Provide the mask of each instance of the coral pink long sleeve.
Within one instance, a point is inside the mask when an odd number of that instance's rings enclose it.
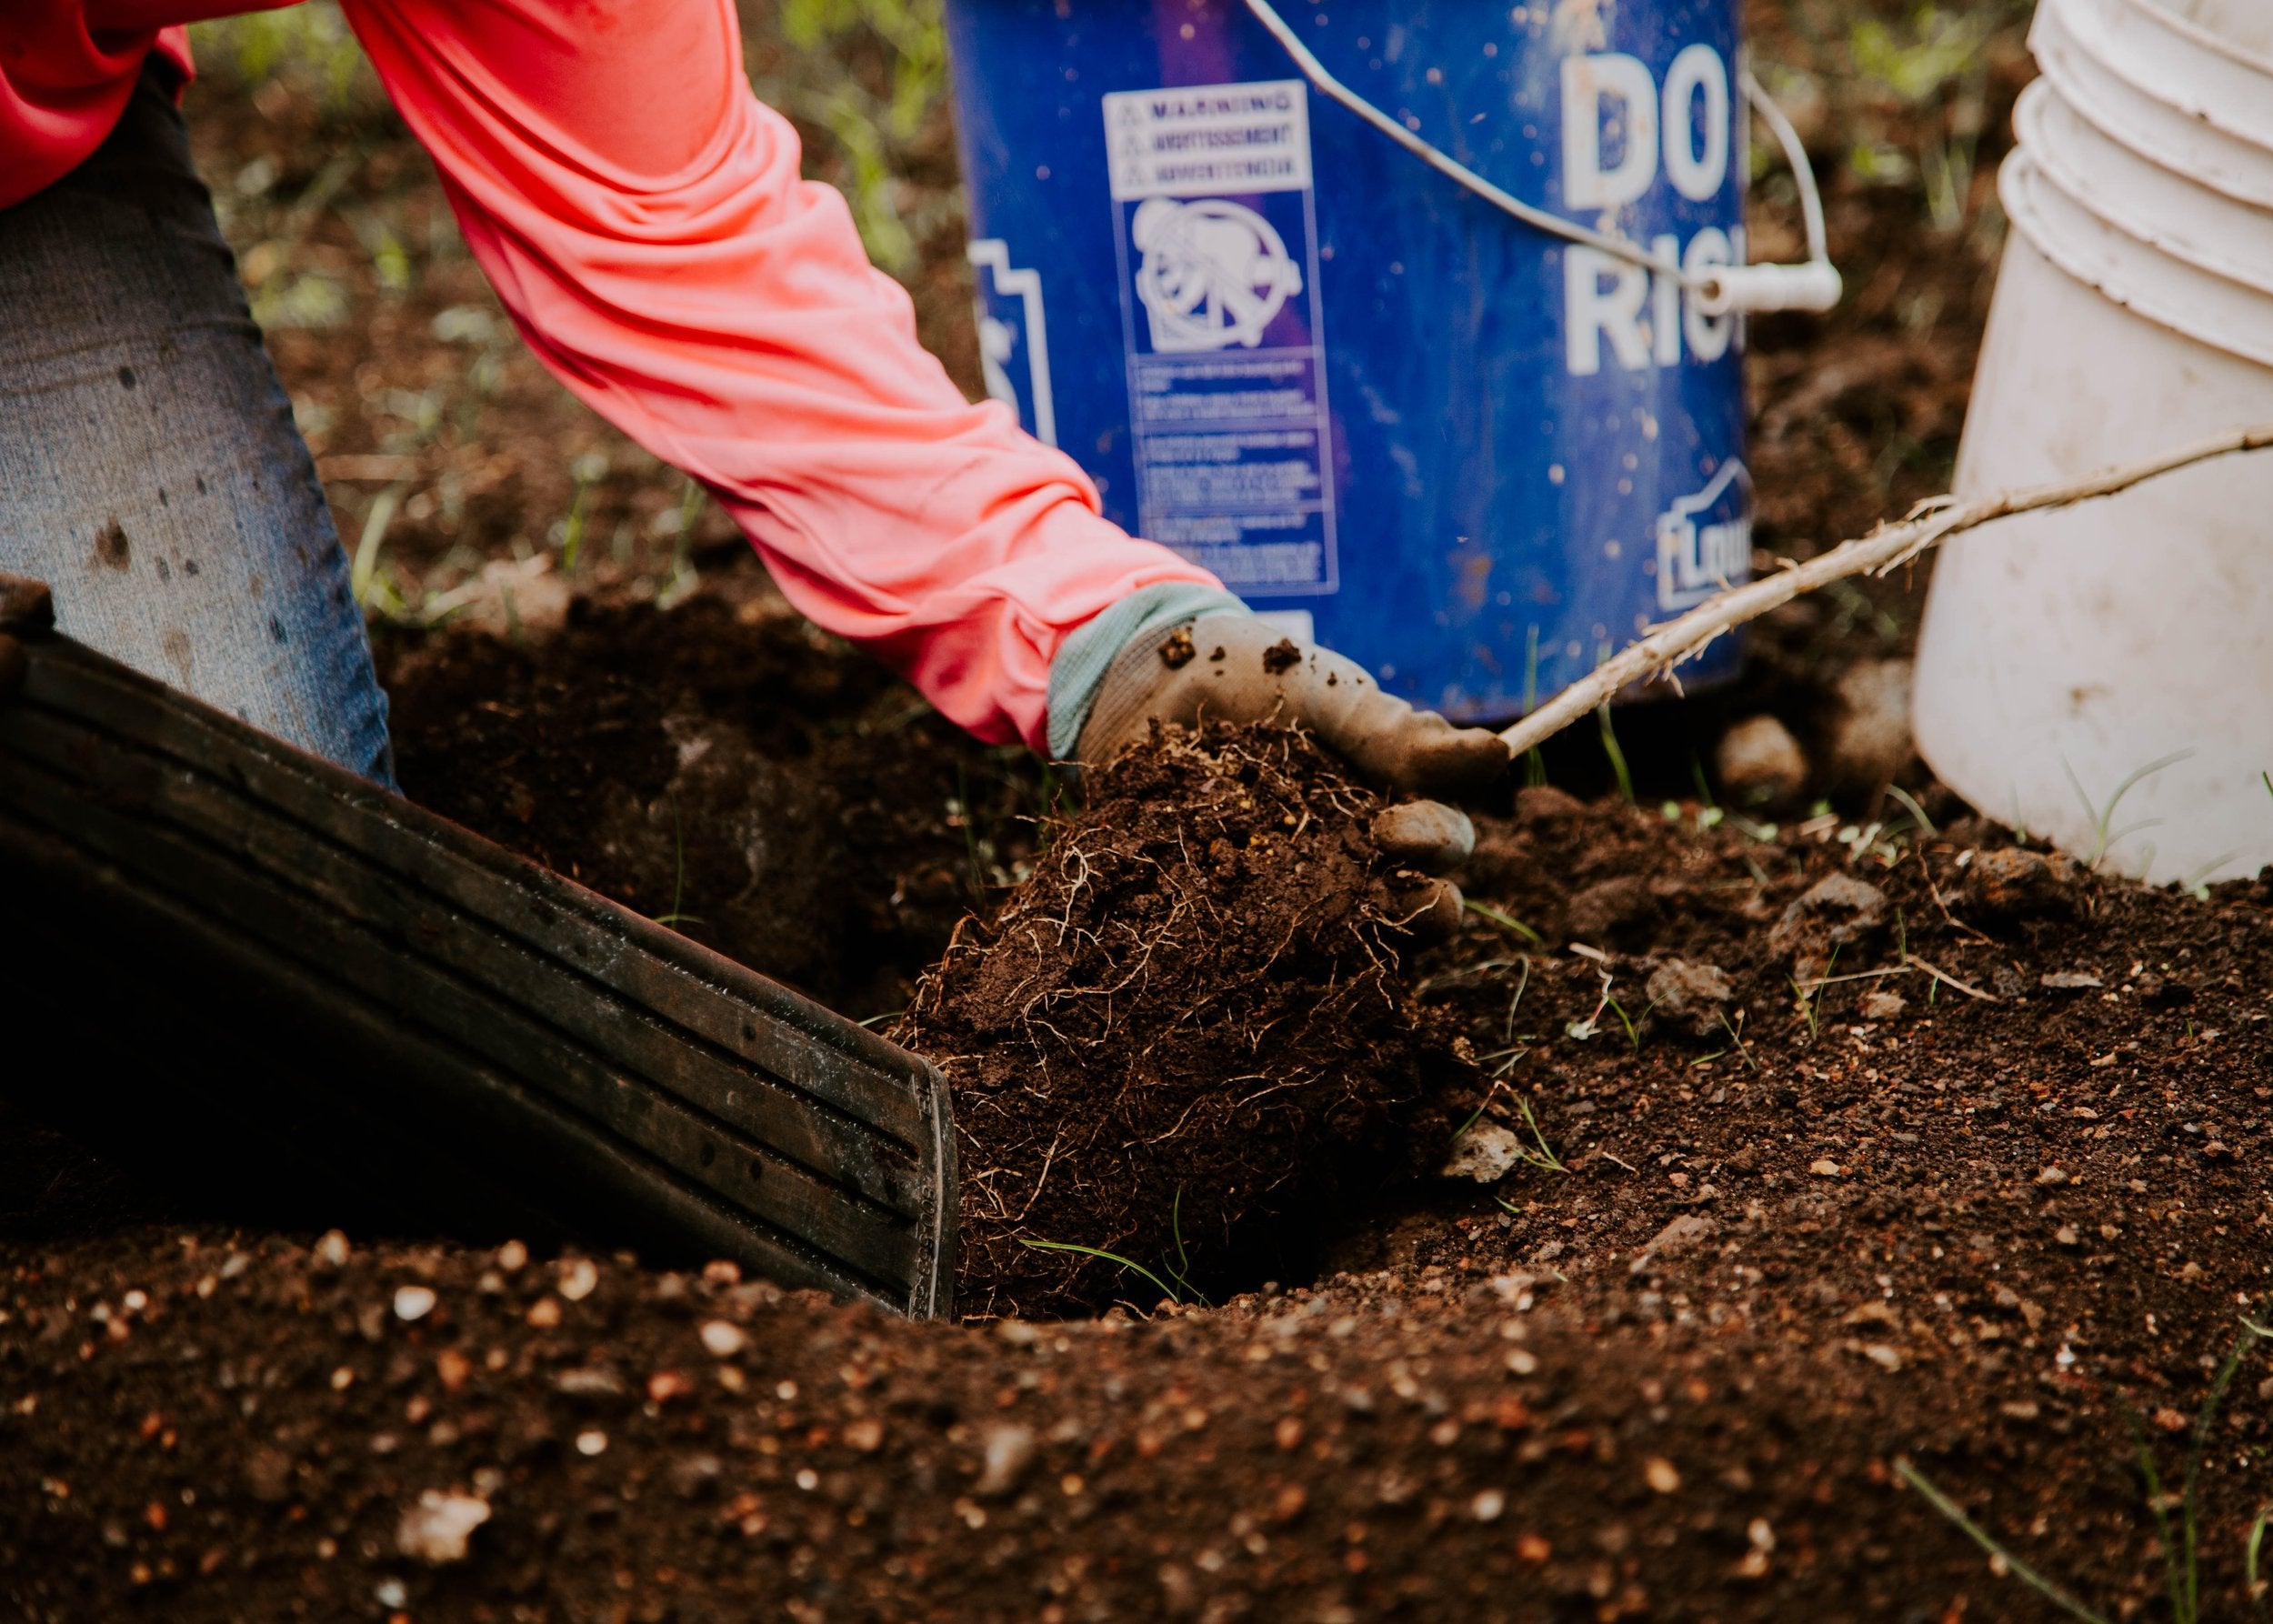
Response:
[[[801,179],[796,134],[746,89],[731,0],[345,0],[347,14],[401,114],[435,158],[468,242],[533,350],[572,390],[651,451],[704,481],[747,533],[793,603],[820,625],[863,645],[906,675],[944,714],[984,738],[1046,745],[1047,667],[1066,635],[1128,592],[1163,581],[1214,582],[1207,573],[1102,519],[1095,489],[1072,460],[1024,436],[1003,406],[968,404],[918,343],[906,293],[869,266],[841,196]],[[0,205],[54,178],[53,151],[0,101]],[[0,20],[0,76],[19,83],[10,44],[38,30]],[[90,0],[131,7],[138,22],[162,22],[169,0]],[[19,190],[7,178],[45,152],[51,170]],[[75,14],[81,0],[29,0],[33,14]],[[170,0],[177,17],[212,5]],[[106,67],[125,54],[115,42],[100,54]]]

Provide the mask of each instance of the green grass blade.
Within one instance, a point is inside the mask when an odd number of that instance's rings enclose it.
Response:
[[[2017,1558],[1912,1465],[1907,1458],[1898,1457],[1892,1464],[1898,1476],[1993,1558],[2002,1561],[2012,1575],[2058,1607],[2087,1624],[2109,1624],[2107,1619]]]
[[[1622,798],[1630,805],[1636,804],[1636,794],[1627,761],[1617,736],[1608,700],[1597,708],[1597,719],[1604,752],[1609,762]]]
[[[1021,1238],[1021,1244],[1030,1248],[1086,1256],[1112,1263],[1146,1279],[1171,1301],[1180,1303],[1184,1300],[1177,1291],[1147,1268],[1129,1258],[1112,1252],[1078,1244]]]
[[[2261,1334],[2259,1328],[2245,1318],[2238,1337],[2218,1369],[2209,1390],[2197,1414],[2191,1434],[2181,1497],[2184,1570],[2183,1580],[2187,1601],[2180,1624],[2192,1624],[2199,1619],[2199,1475],[2211,1429],[2240,1367]]]
[[[1464,910],[1473,913],[1518,935],[1535,945],[1544,946],[1544,938],[1537,930],[1497,908],[1468,899],[1463,899]]]
[[[1909,815],[1920,831],[1930,837],[1939,834],[1937,827],[1916,798],[1898,785],[1888,784],[1887,794],[1898,801]]]
[[[2133,1439],[2135,1459],[2145,1486],[2148,1508],[2154,1519],[2166,1565],[2166,1587],[2169,1595],[2175,1624],[2192,1624],[2186,1612],[2178,1545],[2175,1541],[2158,1469],[2137,1409],[2125,1397],[2121,1403],[2127,1424]]]
[[[2273,1523],[2273,1505],[2269,1505],[2260,1511],[2248,1537],[2245,1548],[2245,1580],[2247,1592],[2250,1597],[2255,1618],[2262,1622],[2268,1618],[2266,1583],[2259,1578],[2261,1551],[2269,1523]]]

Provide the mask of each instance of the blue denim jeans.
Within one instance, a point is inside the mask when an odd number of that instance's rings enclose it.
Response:
[[[60,628],[83,642],[303,748],[392,787],[386,713],[345,558],[312,463],[248,308],[205,190],[195,174],[165,69],[147,69],[116,131],[82,166],[42,193],[0,213],[0,571],[35,577],[52,587]]]

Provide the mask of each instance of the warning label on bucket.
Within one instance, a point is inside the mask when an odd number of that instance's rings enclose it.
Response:
[[[1330,457],[1306,85],[1288,81],[1107,94],[1103,99],[1116,231],[1140,522],[1144,534],[1212,570],[1231,586],[1285,595],[1330,593],[1337,588]]]

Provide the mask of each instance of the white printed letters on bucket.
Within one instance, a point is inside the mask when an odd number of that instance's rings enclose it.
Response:
[[[1662,88],[1640,59],[1619,52],[1570,55],[1561,65],[1563,193],[1569,208],[1613,213],[1644,197],[1662,175],[1684,198],[1708,202],[1726,185],[1736,145],[1731,85],[1727,63],[1713,46],[1697,42],[1682,49],[1668,66]],[[1565,364],[1571,376],[1595,376],[1608,363],[1627,371],[1679,365],[1685,354],[1703,363],[1719,359],[1730,345],[1735,317],[1706,316],[1693,294],[1633,263],[1582,245],[1565,246]],[[1743,262],[1741,234],[1707,226],[1683,244],[1669,235],[1653,240],[1653,250],[1690,270]]]

